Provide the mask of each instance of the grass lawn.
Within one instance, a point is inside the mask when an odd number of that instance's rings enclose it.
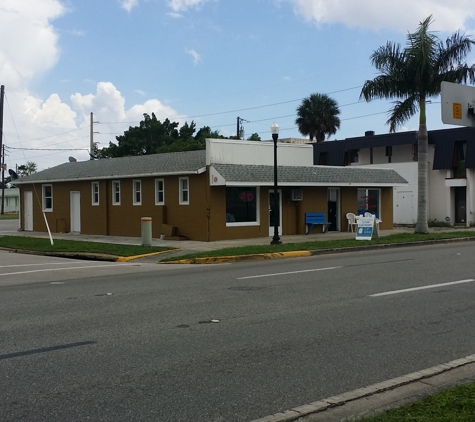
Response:
[[[390,410],[380,415],[364,418],[359,418],[355,421],[362,422],[471,422],[475,421],[475,383],[456,387],[428,397],[422,400],[400,408]]]
[[[18,220],[19,218],[19,214],[17,213],[6,213],[2,215],[0,215],[0,220]]]
[[[403,233],[386,236],[368,241],[349,239],[295,243],[289,243],[281,245],[256,245],[228,248],[179,256],[163,260],[170,261],[182,259],[189,259],[205,257],[215,257],[241,255],[281,252],[307,250],[325,250],[336,249],[367,245],[390,244],[417,242],[430,240],[460,238],[475,238],[475,232],[471,231],[456,231],[452,232],[445,232],[426,234],[428,235],[409,233]]]
[[[149,247],[138,245],[131,245],[115,244],[92,242],[82,241],[64,240],[58,239],[54,240],[54,245],[51,245],[49,239],[18,236],[4,236],[0,238],[0,247],[23,250],[49,252],[67,252],[98,253],[125,257],[150,253],[166,251],[174,249],[169,247]]]

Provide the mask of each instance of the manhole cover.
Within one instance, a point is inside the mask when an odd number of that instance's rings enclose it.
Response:
[[[250,286],[236,286],[238,287],[233,287],[229,288],[230,290],[239,291],[254,291],[266,289],[266,287]]]

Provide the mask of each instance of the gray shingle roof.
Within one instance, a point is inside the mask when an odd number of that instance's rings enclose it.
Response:
[[[383,169],[344,167],[314,166],[309,167],[287,166],[278,166],[278,182],[282,184],[300,184],[305,183],[318,185],[351,184],[363,185],[384,184],[390,185],[399,184],[404,184],[408,182],[394,170],[390,169]],[[273,183],[274,171],[273,166],[240,165],[220,164],[213,164],[214,169],[228,182],[234,183],[238,182],[247,184],[252,183],[268,185]]]
[[[198,151],[194,151],[170,153],[96,160],[68,163],[62,164],[16,180],[15,184],[29,183],[34,182],[45,182],[113,178],[147,176],[154,176],[158,175],[195,173],[206,167],[206,153],[203,149]]]

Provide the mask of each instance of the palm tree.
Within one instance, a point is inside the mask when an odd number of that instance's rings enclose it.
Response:
[[[305,136],[309,135],[311,142],[315,139],[317,143],[324,141],[326,136],[335,134],[340,125],[339,113],[340,113],[337,102],[325,94],[320,94],[316,93],[307,98],[303,99],[302,103],[297,109],[297,118],[295,122],[298,126],[300,133]]]
[[[468,81],[475,82],[475,65],[468,66],[464,61],[475,42],[457,31],[444,42],[440,41],[434,34],[428,30],[433,20],[431,15],[420,23],[416,31],[407,35],[406,47],[402,49],[400,45],[388,41],[371,55],[371,63],[381,74],[374,79],[366,81],[359,97],[369,101],[375,98],[395,99],[387,123],[390,127],[390,132],[395,132],[397,128],[419,111],[418,148],[418,213],[415,233],[428,233],[427,179],[428,175],[428,137],[426,123],[426,99],[440,95],[442,81],[459,83]]]

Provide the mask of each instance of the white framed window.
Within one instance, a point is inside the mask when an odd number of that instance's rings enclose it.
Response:
[[[53,189],[51,184],[47,184],[49,185],[43,185],[42,188],[42,197],[43,195],[42,207],[44,212],[52,212],[53,210]]]
[[[120,181],[112,181],[112,204],[115,205],[120,205],[121,203],[121,196],[120,185]]]
[[[92,205],[99,205],[99,182],[93,182],[91,183],[92,199]]]
[[[381,219],[381,205],[380,201],[381,195],[381,189],[358,189],[358,215],[362,215],[366,212],[373,214],[378,218]]]
[[[179,204],[182,205],[188,205],[189,203],[189,178],[187,177],[180,177],[179,180]]]
[[[252,226],[259,225],[259,187],[226,187],[226,227],[241,226]]]
[[[156,179],[155,182],[155,205],[165,205],[165,194],[164,183],[164,179]]]
[[[133,205],[141,205],[141,197],[142,199],[141,192],[141,180],[133,180]]]

